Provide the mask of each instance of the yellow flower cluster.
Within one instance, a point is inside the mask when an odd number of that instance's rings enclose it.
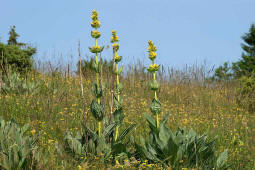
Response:
[[[98,19],[98,14],[96,10],[93,10],[92,13],[91,19],[92,18],[91,26],[96,29],[100,27],[100,21]]]
[[[114,57],[114,61],[117,63],[121,61],[122,57],[122,56],[115,55]]]
[[[148,43],[149,44],[148,51],[156,51],[157,49],[152,40],[149,40]]]
[[[148,43],[148,49],[147,47],[149,54],[149,58],[152,62],[152,64],[150,64],[150,65],[147,69],[148,71],[154,73],[159,70],[159,68],[160,66],[156,64],[154,64],[154,61],[157,55],[156,50],[157,52],[157,49],[153,42],[151,41],[153,40],[149,40]]]
[[[153,51],[150,51],[149,53],[149,57],[152,61],[153,60],[156,58],[157,53]]]
[[[95,10],[92,11],[92,17],[91,15],[92,20],[91,25],[94,29],[95,30],[91,31],[91,35],[96,41],[95,40],[95,45],[93,47],[89,47],[90,52],[95,53],[95,54],[99,53],[103,51],[104,47],[101,47],[97,45],[97,40],[101,35],[101,33],[96,29],[100,27],[100,23],[98,19],[98,12]],[[96,56],[96,61],[97,59],[97,54]]]
[[[118,38],[117,34],[115,30],[112,31],[111,43],[114,43],[112,45],[113,49],[115,52],[114,61],[117,63],[121,61],[122,57],[120,56],[118,56],[117,52],[119,49],[119,44],[116,42],[119,42],[119,36]]]
[[[98,31],[96,30],[92,30],[94,31],[91,31],[91,36],[96,39],[98,39],[101,35],[102,34]]]
[[[149,40],[148,42],[149,46],[148,45],[149,58],[153,61],[156,57],[157,54],[156,53],[157,49],[153,42],[151,41],[153,40]]]
[[[113,30],[112,33],[111,42],[114,43],[119,41],[119,37],[117,35],[115,30]]]
[[[119,47],[119,44],[118,43],[114,43],[112,46],[115,51],[118,51]]]
[[[160,66],[157,64],[150,64],[148,69],[146,69],[150,72],[154,72],[158,71]]]
[[[92,46],[92,48],[89,47],[90,52],[93,53],[99,53],[103,51],[104,47],[101,47],[97,45],[93,45],[95,46]]]

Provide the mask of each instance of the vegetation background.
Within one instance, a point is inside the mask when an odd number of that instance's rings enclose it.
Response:
[[[93,94],[91,87],[96,75],[92,70],[94,59],[85,59],[77,63],[77,70],[72,70],[69,63],[55,66],[51,63],[32,61],[37,49],[25,43],[18,42],[18,35],[15,31],[15,25],[10,29],[8,43],[0,43],[0,115],[4,120],[16,122],[20,127],[29,123],[30,129],[23,135],[37,137],[38,146],[40,150],[36,156],[39,161],[31,168],[42,169],[120,168],[166,168],[159,164],[152,164],[148,162],[140,162],[136,160],[129,160],[124,164],[105,164],[101,156],[86,156],[83,161],[78,161],[68,154],[64,152],[61,146],[65,146],[65,136],[67,131],[74,132],[81,131],[84,123],[84,115],[89,126],[96,130],[97,125],[90,113],[90,104]],[[217,154],[228,148],[228,162],[231,169],[254,169],[255,165],[255,114],[255,28],[252,23],[249,30],[242,38],[244,42],[241,47],[244,51],[239,61],[231,63],[226,63],[214,70],[209,68],[205,65],[195,65],[187,66],[182,69],[176,69],[162,66],[157,74],[157,78],[161,85],[158,95],[162,104],[162,113],[171,112],[166,124],[175,130],[179,127],[193,128],[200,133],[207,133],[211,139],[217,135],[216,146]],[[138,125],[133,129],[134,140],[138,140],[139,135],[147,136],[149,128],[145,128],[146,121],[143,116],[144,112],[150,112],[149,107],[153,94],[150,90],[149,85],[153,77],[146,71],[146,67],[143,62],[137,60],[136,64],[124,66],[124,74],[119,78],[124,87],[122,95],[124,97],[123,108],[125,115],[125,122],[126,126],[136,123]],[[101,100],[105,105],[105,113],[109,115],[111,107],[111,91],[112,83],[109,81],[112,75],[113,61],[104,60],[101,75],[102,88],[105,90]],[[0,146],[0,162],[3,161],[3,153]],[[160,119],[164,118],[161,113]],[[83,97],[81,87],[83,87]]]

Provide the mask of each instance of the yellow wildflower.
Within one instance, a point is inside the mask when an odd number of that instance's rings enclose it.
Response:
[[[92,11],[92,16],[91,17],[93,21],[96,20],[98,20],[98,12],[95,10]]]
[[[101,24],[99,20],[96,20],[91,22],[91,26],[94,28],[99,28]]]
[[[157,51],[157,49],[153,42],[151,41],[153,40],[149,40],[148,43],[149,44],[148,48],[148,52],[154,51],[153,52]]]
[[[94,31],[91,31],[91,35],[92,37],[97,39],[98,38],[102,35],[101,34],[99,31],[96,30],[92,30]]]
[[[102,52],[102,51],[104,47],[101,47],[97,45],[96,45],[91,48],[88,49],[93,53],[98,53]]]
[[[158,71],[160,66],[157,64],[150,64],[149,68],[147,69],[149,72],[153,72]]]
[[[122,56],[119,56],[117,55],[115,57],[114,55],[114,60],[117,64],[120,60],[121,62]]]
[[[150,51],[149,53],[149,57],[152,61],[153,60],[156,58],[157,53],[153,51]]]
[[[82,170],[82,169],[81,165],[76,166],[78,167],[78,170]]]
[[[117,51],[118,51],[119,47],[119,44],[115,43],[111,46]]]
[[[117,35],[115,30],[113,30],[112,33],[111,41],[112,43],[117,42],[119,41],[119,37]]]
[[[36,130],[34,128],[32,131],[31,129],[31,133],[33,136],[36,132]]]

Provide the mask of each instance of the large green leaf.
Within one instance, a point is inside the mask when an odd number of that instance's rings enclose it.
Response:
[[[114,103],[116,110],[118,110],[122,108],[123,98],[124,97],[120,96],[119,101],[116,95],[114,95]]]
[[[29,126],[27,125],[22,126],[24,127],[20,127],[13,121],[6,122],[0,118],[0,167],[7,169],[29,169],[33,166],[33,162],[32,161],[36,162],[34,152],[37,151],[38,153],[37,146],[37,139],[31,136],[26,136],[26,134],[25,134],[28,130]]]
[[[91,138],[88,142],[88,152],[94,154],[96,154],[96,147],[95,143]]]
[[[83,133],[87,135],[88,137],[92,137],[94,140],[98,138],[99,137],[96,132],[95,132],[88,127],[86,125],[82,124],[83,128]]]
[[[159,137],[161,141],[162,139],[163,144],[167,144],[168,141],[171,136],[169,129],[167,127],[166,128],[164,124],[160,124],[159,131]]]
[[[171,112],[167,112],[161,121],[160,125],[161,124],[165,124],[169,117],[170,113]]]
[[[119,154],[123,152],[125,153],[126,152],[126,148],[125,144],[124,144],[120,142],[117,142],[113,144],[112,149],[113,154],[115,155]]]
[[[124,117],[123,111],[122,107],[120,107],[116,109],[113,114],[114,116],[114,121],[119,125],[123,123]]]
[[[149,126],[153,132],[157,132],[158,131],[157,128],[155,119],[150,116],[149,114],[145,113],[144,114],[144,115],[146,119],[149,124]]]
[[[137,124],[133,124],[131,125],[122,132],[119,136],[117,140],[118,141],[122,141],[125,137],[136,125]]]
[[[113,122],[115,123],[113,123],[106,127],[104,133],[105,137],[108,137],[113,131],[117,124],[118,123]]]
[[[226,149],[224,152],[220,153],[220,154],[217,160],[217,168],[219,168],[219,169],[224,167],[226,164],[226,163],[228,156],[228,152]]]
[[[98,86],[96,83],[93,83],[92,90],[93,88],[93,92],[96,97],[97,98],[98,98],[102,97],[102,93],[103,93],[101,88],[99,87]]]

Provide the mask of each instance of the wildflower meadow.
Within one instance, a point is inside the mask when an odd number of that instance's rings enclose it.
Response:
[[[32,69],[21,72],[10,66],[1,63],[0,121],[0,169],[103,169],[171,169],[175,170],[230,169],[255,169],[255,114],[244,106],[246,98],[239,97],[240,85],[239,81],[217,81],[209,78],[206,66],[191,65],[183,69],[175,69],[161,65],[157,61],[161,56],[157,54],[161,47],[148,37],[144,51],[149,65],[137,60],[136,64],[128,65],[123,63],[124,56],[120,55],[119,49],[124,48],[121,43],[122,37],[118,37],[118,30],[112,30],[111,37],[108,37],[112,51],[112,60],[104,62],[103,52],[106,48],[100,41],[101,34],[100,30],[104,29],[99,20],[105,16],[100,16],[97,11],[93,10],[91,16],[91,35],[87,36],[95,42],[88,49],[92,57],[90,64],[83,61],[81,54],[77,66],[77,71],[69,71],[68,63],[53,69],[49,63],[35,64]],[[80,43],[78,49],[80,55]]]

